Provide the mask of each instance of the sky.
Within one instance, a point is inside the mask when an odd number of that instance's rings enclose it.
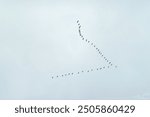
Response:
[[[103,99],[150,99],[150,54],[148,54],[150,49],[150,32],[149,34],[150,20],[150,1],[146,0],[128,0],[124,1],[116,0],[63,0],[59,1],[53,0],[28,0],[24,1],[14,0],[0,0],[0,99],[64,99],[62,100],[71,99],[86,99],[90,100]],[[96,71],[95,69],[104,66],[107,66],[107,62],[103,59],[91,45],[81,39],[78,31],[79,29],[77,22],[79,20],[81,27],[81,31],[84,38],[95,44],[109,61],[113,63],[112,67],[105,69]],[[78,72],[84,71],[88,71],[90,68],[95,70],[91,72],[86,72],[78,74]],[[73,73],[75,74],[63,77],[60,76],[69,73]]]

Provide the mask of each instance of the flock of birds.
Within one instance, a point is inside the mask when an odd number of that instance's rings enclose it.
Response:
[[[112,63],[110,60],[105,57],[105,56],[95,44],[89,40],[85,39],[81,32],[81,26],[79,20],[77,20],[78,27],[79,35],[82,41],[86,42],[88,44],[96,50],[100,56],[101,57],[102,57],[107,64],[106,66],[94,68],[94,69],[83,70],[76,72],[73,73],[73,72],[60,75],[56,75],[51,77],[52,79],[55,78],[64,77],[74,75],[78,75],[83,73],[87,73],[95,71],[101,70],[112,67],[113,65],[116,69],[117,66],[113,64]]]

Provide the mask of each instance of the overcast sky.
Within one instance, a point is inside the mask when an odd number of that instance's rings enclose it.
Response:
[[[14,0],[0,0],[0,99],[150,99],[150,56],[149,52],[150,48],[150,12],[150,1],[148,0],[101,0],[61,0],[61,2],[54,0],[28,0],[24,1]],[[91,69],[107,65],[106,61],[102,59],[92,46],[81,40],[78,30],[77,20],[80,21],[82,33],[84,37],[94,43],[113,64],[113,65],[117,65],[117,68],[113,67],[99,71],[95,71],[88,73],[84,73],[77,75],[78,70],[79,71]],[[51,78],[53,75],[54,77],[73,72],[74,75],[65,77]]]

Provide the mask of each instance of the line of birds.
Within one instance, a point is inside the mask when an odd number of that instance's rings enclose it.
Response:
[[[54,79],[52,78],[64,77],[74,75],[78,75],[82,73],[87,73],[95,71],[102,70],[106,68],[110,68],[110,67],[114,66],[111,61],[107,59],[97,46],[92,42],[89,40],[85,39],[81,32],[81,26],[79,20],[77,20],[78,27],[79,35],[80,36],[82,40],[86,42],[94,48],[95,48],[98,53],[99,53],[100,57],[101,57],[106,61],[108,65],[106,66],[100,67],[96,67],[98,68],[92,69],[84,70],[76,72],[73,73],[73,72],[60,75],[53,76],[50,78]],[[115,68],[117,67],[116,65]]]

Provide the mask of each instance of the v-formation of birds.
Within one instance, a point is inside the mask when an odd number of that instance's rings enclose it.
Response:
[[[115,66],[109,59],[108,60],[106,56],[105,58],[105,56],[95,44],[89,40],[85,38],[84,37],[81,32],[81,26],[79,20],[77,20],[78,29],[79,35],[82,41],[86,42],[88,44],[93,48],[94,48],[97,53],[98,53],[100,57],[103,57],[101,58],[105,60],[104,61],[108,64],[105,66],[93,68],[87,70],[83,70],[75,72],[70,72],[60,75],[56,75],[51,77],[52,79],[55,78],[63,77],[77,75],[84,73],[87,73],[95,71],[103,70],[107,68],[109,68],[113,66],[116,68],[118,66]]]

